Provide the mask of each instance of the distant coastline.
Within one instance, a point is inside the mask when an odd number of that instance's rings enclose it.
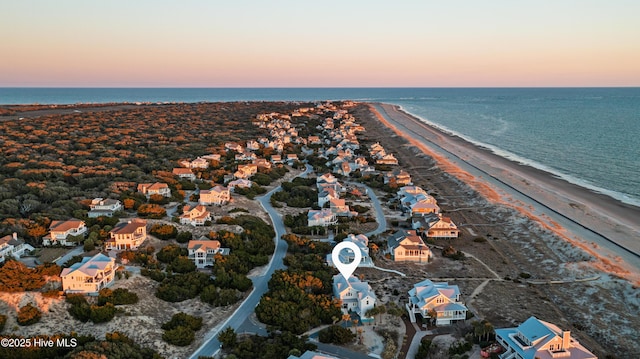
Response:
[[[404,111],[398,105],[375,103],[371,105],[386,123],[394,128],[396,132],[424,150],[451,174],[455,175],[455,171],[447,170],[446,166],[452,166],[470,173],[473,178],[470,182],[467,177],[462,179],[492,201],[501,202],[515,208],[531,217],[536,217],[554,231],[588,252],[613,264],[616,258],[621,258],[633,268],[626,268],[634,278],[629,278],[636,282],[640,282],[640,224],[636,221],[640,216],[640,208],[620,201],[608,196],[568,182],[549,173],[536,168],[509,160],[485,148],[480,147],[460,137],[430,125],[413,115]],[[485,189],[487,184],[497,192],[491,193]],[[574,235],[568,235],[567,230]]]

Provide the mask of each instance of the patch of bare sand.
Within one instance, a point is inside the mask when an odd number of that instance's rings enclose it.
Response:
[[[140,299],[138,303],[130,305],[117,306],[120,311],[113,320],[107,323],[95,324],[91,322],[83,323],[74,319],[67,311],[69,305],[62,299],[43,298],[39,293],[0,293],[0,312],[7,313],[8,317],[4,332],[8,334],[13,334],[27,336],[45,334],[76,332],[83,335],[92,335],[99,339],[104,339],[106,333],[117,331],[122,332],[142,346],[157,350],[163,356],[169,358],[182,358],[187,357],[201,345],[204,339],[203,335],[230,315],[239,304],[225,307],[213,307],[202,302],[197,298],[177,303],[169,303],[156,298],[154,294],[158,283],[146,277],[134,274],[128,279],[116,280],[110,288],[126,288],[136,293]],[[203,318],[203,327],[196,335],[196,340],[190,345],[186,347],[179,347],[168,344],[162,340],[163,331],[161,325],[171,319],[172,314],[182,312]],[[18,326],[16,320],[16,306],[24,306],[27,302],[38,306],[43,312],[42,319],[38,324],[30,326]]]

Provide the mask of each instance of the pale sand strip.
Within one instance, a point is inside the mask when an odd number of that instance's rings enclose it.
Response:
[[[558,234],[562,238],[598,258],[600,263],[593,263],[597,267],[640,284],[640,208],[623,203],[607,196],[567,182],[541,170],[505,159],[486,149],[481,148],[459,137],[448,134],[428,125],[394,105],[384,104],[372,104],[371,108],[380,121],[435,160],[442,169],[468,184],[491,201],[505,204],[517,210]]]

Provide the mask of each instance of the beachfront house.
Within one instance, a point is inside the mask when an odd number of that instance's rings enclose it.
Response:
[[[427,222],[427,227],[426,234],[428,238],[441,239],[449,239],[458,238],[460,231],[450,217],[443,216],[441,213],[437,215],[433,216],[433,220]]]
[[[397,262],[407,261],[416,262],[428,262],[433,256],[432,252],[424,242],[421,237],[417,235],[415,230],[399,230],[387,239],[387,253],[390,254],[392,259]]]
[[[142,219],[133,219],[126,222],[118,223],[109,233],[109,238],[105,243],[105,250],[123,250],[128,249],[135,250],[146,240],[147,236],[146,221]]]
[[[207,210],[205,206],[199,204],[197,205],[187,205],[183,207],[183,213],[180,217],[180,224],[188,224],[194,226],[204,226],[207,221],[212,221],[211,213]]]
[[[171,191],[166,183],[161,183],[157,182],[155,183],[144,183],[138,184],[137,188],[138,192],[143,193],[148,199],[153,195],[159,195],[165,197],[171,197]]]
[[[81,236],[83,237],[88,230],[84,221],[73,219],[74,220],[58,221],[52,221],[49,227],[50,233],[43,238],[43,246],[56,245],[71,246],[75,245],[80,241],[76,240]]]
[[[209,190],[201,190],[199,196],[199,203],[202,205],[222,205],[227,203],[231,201],[230,189],[229,188],[217,185],[213,188]]]
[[[21,239],[19,239],[16,232],[12,233],[14,234],[3,236],[5,237],[0,238],[0,263],[4,262],[6,258],[10,257],[13,258],[20,258],[25,252],[29,252],[35,250],[31,245],[27,244]]]
[[[96,198],[92,200],[90,206],[90,210],[87,215],[90,218],[96,218],[101,216],[112,217],[117,212],[123,210],[123,205],[119,200],[111,199]]]
[[[446,282],[434,282],[427,279],[416,284],[408,293],[409,298],[406,306],[411,322],[416,322],[416,314],[421,315],[425,319],[435,320],[436,326],[454,324],[452,323],[466,319],[467,308],[461,301],[459,289],[457,285],[450,285]]]
[[[221,255],[225,255],[229,254],[229,248],[221,248],[220,242],[216,240],[203,239],[201,240],[190,240],[188,244],[188,258],[192,260],[199,269],[205,268],[214,264],[215,260],[215,255],[219,254]]]
[[[532,316],[517,327],[509,328],[495,329],[496,340],[505,350],[499,357],[503,359],[521,358],[526,359],[540,358],[597,359],[597,357],[583,346],[575,339],[571,336],[571,332],[567,330],[562,330],[557,326],[551,323],[540,320]]]
[[[367,323],[373,321],[373,317],[366,317],[367,311],[374,308],[377,300],[375,293],[367,282],[363,282],[355,276],[351,276],[347,281],[341,273],[333,277],[333,293],[335,298],[341,301],[341,310],[343,314],[355,313],[359,316],[362,323]]]
[[[84,257],[81,262],[73,264],[68,268],[64,268],[60,275],[62,282],[62,289],[67,293],[97,294],[102,289],[106,287],[114,281],[115,259],[107,256],[100,252],[92,257]]]

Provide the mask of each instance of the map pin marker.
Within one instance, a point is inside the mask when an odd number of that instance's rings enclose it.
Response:
[[[337,244],[334,248],[332,252],[332,260],[334,264],[340,272],[347,282],[359,264],[361,260],[362,256],[358,245],[352,242],[348,241],[344,241]],[[354,260],[350,263],[343,263],[340,259],[340,252],[344,249],[351,249],[354,254]]]

